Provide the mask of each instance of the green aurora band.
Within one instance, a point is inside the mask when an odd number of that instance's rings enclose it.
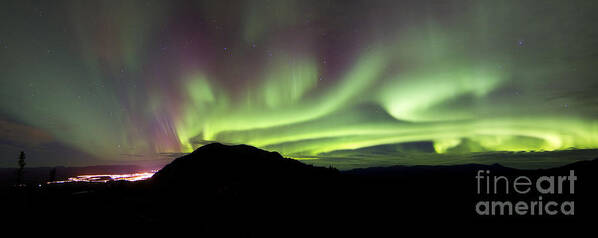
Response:
[[[330,152],[383,145],[420,142],[432,143],[435,153],[459,153],[505,151],[545,151],[598,148],[598,105],[596,71],[598,61],[595,36],[598,32],[589,22],[596,22],[596,4],[589,1],[536,1],[448,1],[444,3],[380,2],[373,3],[334,1],[328,5],[314,1],[274,1],[261,7],[248,2],[232,8],[231,3],[197,2],[193,8],[180,9],[164,1],[151,1],[146,5],[129,1],[123,4],[66,2],[54,5],[17,1],[0,10],[0,62],[3,67],[0,85],[0,124],[4,128],[3,157],[23,148],[41,148],[53,141],[100,160],[132,160],[131,154],[151,158],[166,153],[185,153],[211,141],[248,144],[298,158],[315,158]],[[23,132],[38,139],[16,137]]]

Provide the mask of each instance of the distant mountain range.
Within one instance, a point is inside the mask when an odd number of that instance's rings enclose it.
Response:
[[[306,205],[291,210],[301,213],[302,209],[312,210],[327,209],[326,203],[337,208],[333,212],[350,216],[374,216],[383,211],[390,211],[414,219],[429,220],[428,215],[434,214],[434,219],[449,219],[457,217],[470,221],[480,221],[481,217],[475,215],[472,206],[483,197],[476,193],[476,176],[479,171],[489,172],[493,176],[508,176],[511,180],[518,176],[528,176],[533,179],[542,176],[567,176],[572,169],[578,178],[577,194],[565,197],[543,195],[547,199],[562,199],[573,197],[578,201],[579,215],[574,218],[589,217],[588,211],[596,211],[596,207],[591,201],[596,198],[595,186],[597,185],[598,159],[587,161],[579,161],[562,167],[527,170],[505,167],[499,164],[484,165],[480,164],[471,164],[436,166],[396,166],[355,169],[340,172],[335,169],[306,165],[298,161],[286,158],[275,152],[270,152],[245,145],[230,146],[214,143],[202,147],[190,154],[177,159],[154,175],[151,182],[161,188],[166,188],[161,194],[171,195],[174,191],[183,192],[184,197],[203,198],[207,194],[220,194],[216,197],[236,198],[245,201],[249,200],[264,207],[273,206],[285,206],[277,199],[283,193],[286,201]],[[518,200],[537,200],[542,194],[530,193],[525,195],[505,194],[489,197],[493,199]],[[561,217],[558,219],[570,219],[570,217]],[[219,204],[218,199],[212,203]]]
[[[481,164],[440,165],[416,165],[408,166],[400,165],[380,167],[359,168],[344,171],[340,171],[331,167],[327,168],[309,165],[293,159],[283,157],[278,152],[270,152],[246,145],[225,145],[218,143],[213,143],[201,147],[191,153],[176,159],[156,173],[151,180],[158,182],[184,183],[199,182],[200,178],[227,179],[249,179],[281,177],[303,177],[327,175],[332,176],[341,175],[382,176],[405,176],[439,174],[460,174],[474,172],[478,170],[490,170],[503,173],[511,173],[532,174],[574,169],[583,174],[593,175],[594,171],[598,172],[598,159],[583,161],[579,161],[563,166],[544,169],[518,169],[503,166],[497,163],[489,165]]]

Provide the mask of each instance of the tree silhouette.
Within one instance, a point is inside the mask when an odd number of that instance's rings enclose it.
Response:
[[[19,168],[17,171],[17,185],[21,185],[21,184],[23,181],[24,168],[26,164],[25,159],[25,155],[24,151],[21,151],[20,154],[18,162]]]
[[[49,182],[54,182],[56,179],[56,167],[52,169],[51,169],[49,173],[48,183]]]

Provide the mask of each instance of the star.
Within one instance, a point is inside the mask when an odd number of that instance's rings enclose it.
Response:
[[[518,40],[518,44],[519,46],[523,46],[525,44],[525,40]]]

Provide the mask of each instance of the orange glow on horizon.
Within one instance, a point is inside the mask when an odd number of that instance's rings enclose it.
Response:
[[[60,183],[83,182],[104,183],[112,181],[139,181],[148,179],[152,177],[158,170],[153,170],[149,172],[145,172],[126,174],[110,174],[88,175],[82,175],[71,177],[66,180],[57,181],[49,182],[50,183]]]

